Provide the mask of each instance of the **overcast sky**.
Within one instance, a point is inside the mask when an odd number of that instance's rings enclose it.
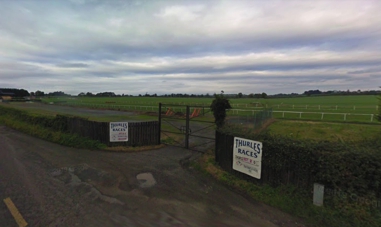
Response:
[[[349,0],[315,1],[185,1],[69,0],[65,1],[53,0],[0,0],[0,87],[23,88],[31,91],[42,90],[46,92],[61,91],[71,94],[111,91],[120,94],[210,93],[218,93],[223,90],[227,93],[301,93],[309,89],[332,90],[378,90],[381,83],[381,1],[353,1]]]

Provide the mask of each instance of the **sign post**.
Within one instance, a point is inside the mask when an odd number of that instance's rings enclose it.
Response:
[[[110,142],[124,142],[128,141],[128,122],[110,122]]]
[[[240,172],[244,173],[258,179],[262,178],[261,177],[262,152],[263,147],[261,142],[246,139],[237,137],[234,137],[233,158],[233,169]]]

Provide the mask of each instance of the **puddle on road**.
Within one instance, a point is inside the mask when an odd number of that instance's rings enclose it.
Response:
[[[137,175],[136,178],[139,181],[140,185],[138,185],[142,188],[148,188],[153,187],[156,183],[156,181],[152,174],[153,173],[141,173]]]

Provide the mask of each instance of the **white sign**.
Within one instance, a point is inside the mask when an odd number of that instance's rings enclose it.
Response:
[[[263,147],[261,142],[245,139],[244,138],[234,137],[233,158],[233,169],[251,176],[260,180],[261,176],[261,172],[262,152]]]
[[[110,122],[110,142],[123,142],[128,141],[128,122]]]

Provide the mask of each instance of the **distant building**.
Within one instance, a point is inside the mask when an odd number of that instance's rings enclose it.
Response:
[[[12,96],[14,96],[14,93],[6,92],[4,92],[0,90],[0,102],[10,102],[11,99],[12,101]]]
[[[11,96],[0,96],[0,102],[9,102],[13,99],[12,98]]]

